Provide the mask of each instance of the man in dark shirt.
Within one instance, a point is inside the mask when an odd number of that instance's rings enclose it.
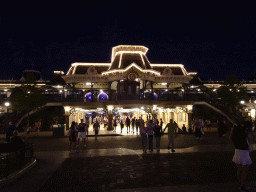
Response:
[[[86,127],[86,126],[84,122],[83,123],[83,119],[81,119],[81,123],[78,125],[78,135],[77,146],[78,149],[79,145],[79,141],[81,137],[84,141],[84,147],[86,147],[86,129],[85,131]]]
[[[13,131],[17,129],[16,128],[12,123],[12,121],[9,121],[9,125],[7,129],[6,136],[6,142],[10,142],[10,137],[13,136]]]
[[[127,133],[130,132],[130,119],[127,115],[126,121]]]
[[[15,130],[13,132],[13,137],[11,137],[10,141],[14,149],[17,150],[21,149],[25,147],[25,143],[24,142],[20,136],[18,136],[18,132],[19,131]]]

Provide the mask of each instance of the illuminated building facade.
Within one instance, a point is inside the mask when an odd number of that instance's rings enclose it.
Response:
[[[78,117],[71,116],[69,121],[74,120],[78,121],[79,118],[83,117],[86,112],[101,109],[106,109],[108,114],[108,122],[112,122],[113,117],[117,112],[122,113],[126,113],[131,112],[136,118],[141,117],[146,121],[149,113],[158,119],[162,118],[165,122],[169,122],[169,119],[173,118],[181,128],[184,123],[188,128],[189,122],[191,119],[189,114],[192,110],[193,103],[184,101],[169,101],[170,91],[172,91],[172,95],[178,98],[183,95],[184,90],[180,89],[185,85],[188,85],[193,76],[186,70],[182,64],[151,64],[146,55],[148,48],[143,46],[123,45],[113,47],[112,52],[111,63],[73,63],[69,69],[66,75],[62,76],[68,86],[76,90],[80,90],[80,101],[84,103],[80,105],[69,102],[64,104],[68,116],[73,109],[76,109],[77,113],[72,113]],[[74,94],[76,101],[78,96]],[[81,113],[78,112],[80,109]]]

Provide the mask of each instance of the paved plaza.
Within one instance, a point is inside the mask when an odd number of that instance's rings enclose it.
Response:
[[[167,148],[167,135],[162,136],[160,154],[155,151],[144,153],[141,148],[141,142],[139,134],[127,133],[125,129],[122,135],[118,132],[108,131],[102,129],[97,141],[91,129],[86,148],[84,148],[80,145],[79,152],[69,154],[68,137],[52,137],[51,132],[41,132],[39,137],[33,137],[25,138],[26,141],[35,143],[35,155],[37,162],[33,168],[9,185],[1,188],[1,191],[83,191],[167,191],[179,192],[182,191],[233,191],[239,191],[236,181],[236,168],[231,160],[234,153],[234,147],[228,139],[228,136],[224,137],[226,143],[222,145],[214,128],[211,133],[206,132],[203,136],[203,140],[197,140],[193,134],[179,134],[176,139],[176,144],[175,153],[170,152]],[[250,169],[248,184],[252,187],[251,191],[256,191],[256,166],[253,164]],[[253,162],[256,162],[256,153],[254,150],[251,154]],[[0,135],[1,141],[4,141],[3,135]]]

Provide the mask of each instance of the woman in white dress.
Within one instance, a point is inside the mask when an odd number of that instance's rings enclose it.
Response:
[[[237,164],[237,178],[240,186],[240,190],[243,191],[248,191],[245,186],[246,181],[250,165],[252,164],[252,161],[249,154],[249,146],[247,138],[247,134],[244,125],[242,125],[244,124],[233,127],[233,128],[230,135],[230,139],[232,140],[235,147],[235,153],[232,161]]]

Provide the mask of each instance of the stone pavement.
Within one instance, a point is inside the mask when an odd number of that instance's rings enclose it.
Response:
[[[196,140],[194,136],[189,134],[183,135],[179,135],[176,139],[176,152],[172,153],[166,149],[167,143],[167,136],[163,136],[161,142],[161,150],[159,154],[156,151],[143,153],[141,149],[141,141],[139,135],[127,133],[123,135],[118,134],[101,130],[101,135],[96,141],[93,135],[89,135],[86,149],[80,146],[80,151],[73,154],[69,154],[68,137],[53,138],[50,132],[41,132],[39,137],[26,138],[25,141],[35,143],[35,155],[37,159],[37,163],[34,168],[12,183],[8,186],[2,187],[0,191],[107,191],[190,191],[239,191],[236,181],[236,168],[231,161],[234,152],[234,148],[226,136],[225,138],[225,144],[221,144],[216,132],[205,133],[202,140]],[[249,180],[248,184],[252,187],[252,191],[256,191],[256,166],[253,164],[250,169]],[[256,151],[252,151],[251,156],[254,163],[256,159]],[[0,138],[4,138],[1,134]],[[256,149],[255,145],[252,146]]]

